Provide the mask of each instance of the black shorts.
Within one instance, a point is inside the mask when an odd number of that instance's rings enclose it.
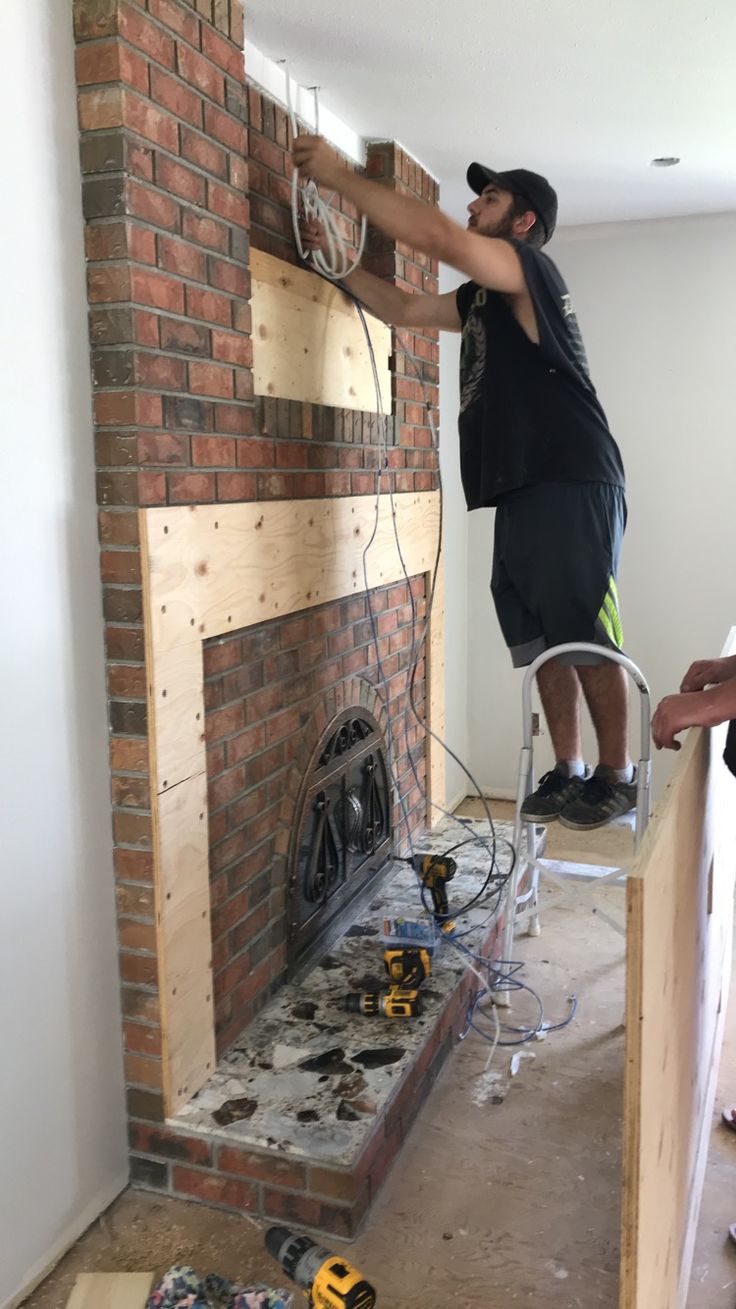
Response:
[[[549,647],[568,642],[593,642],[621,650],[624,641],[619,614],[616,578],[627,513],[623,487],[602,483],[556,483],[535,485],[507,494],[496,510],[491,589],[500,625],[515,667],[528,665]],[[594,656],[567,656],[565,663],[595,662]]]

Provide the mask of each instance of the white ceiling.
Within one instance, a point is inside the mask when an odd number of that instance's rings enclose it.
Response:
[[[442,207],[459,217],[469,197],[464,178],[466,164],[475,158],[496,168],[527,166],[546,174],[559,192],[561,225],[736,210],[736,4],[731,0],[459,0],[312,0],[246,0],[246,35],[270,59],[287,58],[291,75],[304,85],[320,84],[320,101],[365,138],[396,138],[442,182]],[[673,169],[652,168],[649,160],[660,155],[680,155],[682,162]]]

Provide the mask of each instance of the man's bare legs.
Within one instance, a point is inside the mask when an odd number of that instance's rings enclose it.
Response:
[[[597,737],[600,764],[619,770],[627,768],[630,762],[628,743],[628,685],[626,671],[619,664],[608,663],[593,665],[579,665],[577,670]]]
[[[571,665],[552,659],[541,666],[537,674],[537,684],[555,755],[556,767],[542,778],[537,789],[523,801],[521,812],[526,821],[545,822],[558,818],[564,826],[585,829],[601,826],[634,806],[634,777],[628,754],[628,688],[624,669],[617,664]],[[584,694],[597,737],[600,769],[592,779],[586,780],[581,733],[581,707]]]
[[[580,665],[575,667],[551,659],[538,670],[537,679],[542,705],[553,745],[556,760],[580,760],[582,756],[580,717],[582,687],[598,740],[599,762],[611,768],[624,769],[629,763],[628,740],[628,689],[625,670],[617,664]]]
[[[574,666],[562,664],[555,659],[547,661],[537,672],[537,683],[544,713],[552,741],[556,761],[582,760],[582,747],[580,717],[581,701],[581,684]]]

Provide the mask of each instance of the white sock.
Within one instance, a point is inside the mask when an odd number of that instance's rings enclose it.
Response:
[[[630,762],[628,766],[622,769],[614,769],[610,770],[615,774],[617,781],[624,783],[632,783],[634,778],[634,764]]]
[[[584,777],[586,772],[586,767],[585,762],[581,759],[573,759],[571,760],[566,760],[556,761],[560,764],[566,766],[568,778],[576,777]]]

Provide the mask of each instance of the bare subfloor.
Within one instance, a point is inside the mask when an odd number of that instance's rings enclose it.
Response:
[[[623,939],[592,915],[582,892],[577,908],[543,910],[541,939],[520,938],[515,954],[525,960],[524,979],[541,994],[549,1022],[564,1018],[569,994],[578,994],[578,1015],[568,1028],[521,1048],[518,1072],[510,1076],[512,1049],[498,1049],[487,1074],[488,1045],[474,1033],[454,1052],[415,1125],[359,1239],[349,1249],[349,1257],[377,1287],[379,1309],[438,1309],[450,1303],[469,1309],[500,1309],[527,1304],[552,1309],[614,1309],[617,1303],[623,1037]],[[77,1271],[150,1270],[158,1274],[174,1261],[244,1279],[279,1281],[278,1271],[263,1250],[262,1229],[250,1220],[139,1192],[127,1192],[89,1231],[27,1303],[30,1309],[63,1309]],[[724,1246],[723,1230],[736,1216],[736,1135],[718,1131],[704,1203],[689,1309],[732,1309],[736,1300],[736,1252]],[[623,912],[623,890],[610,886],[597,892],[601,903],[615,917]],[[531,1020],[534,1008],[530,1001],[513,1005],[508,1022]],[[566,850],[560,831],[555,830],[554,858],[581,859],[578,849]],[[604,863],[604,849],[590,837],[589,859]],[[736,1073],[724,1092],[736,1102]],[[497,818],[508,818],[507,807],[493,805]],[[733,1045],[723,1065],[736,1064]]]

